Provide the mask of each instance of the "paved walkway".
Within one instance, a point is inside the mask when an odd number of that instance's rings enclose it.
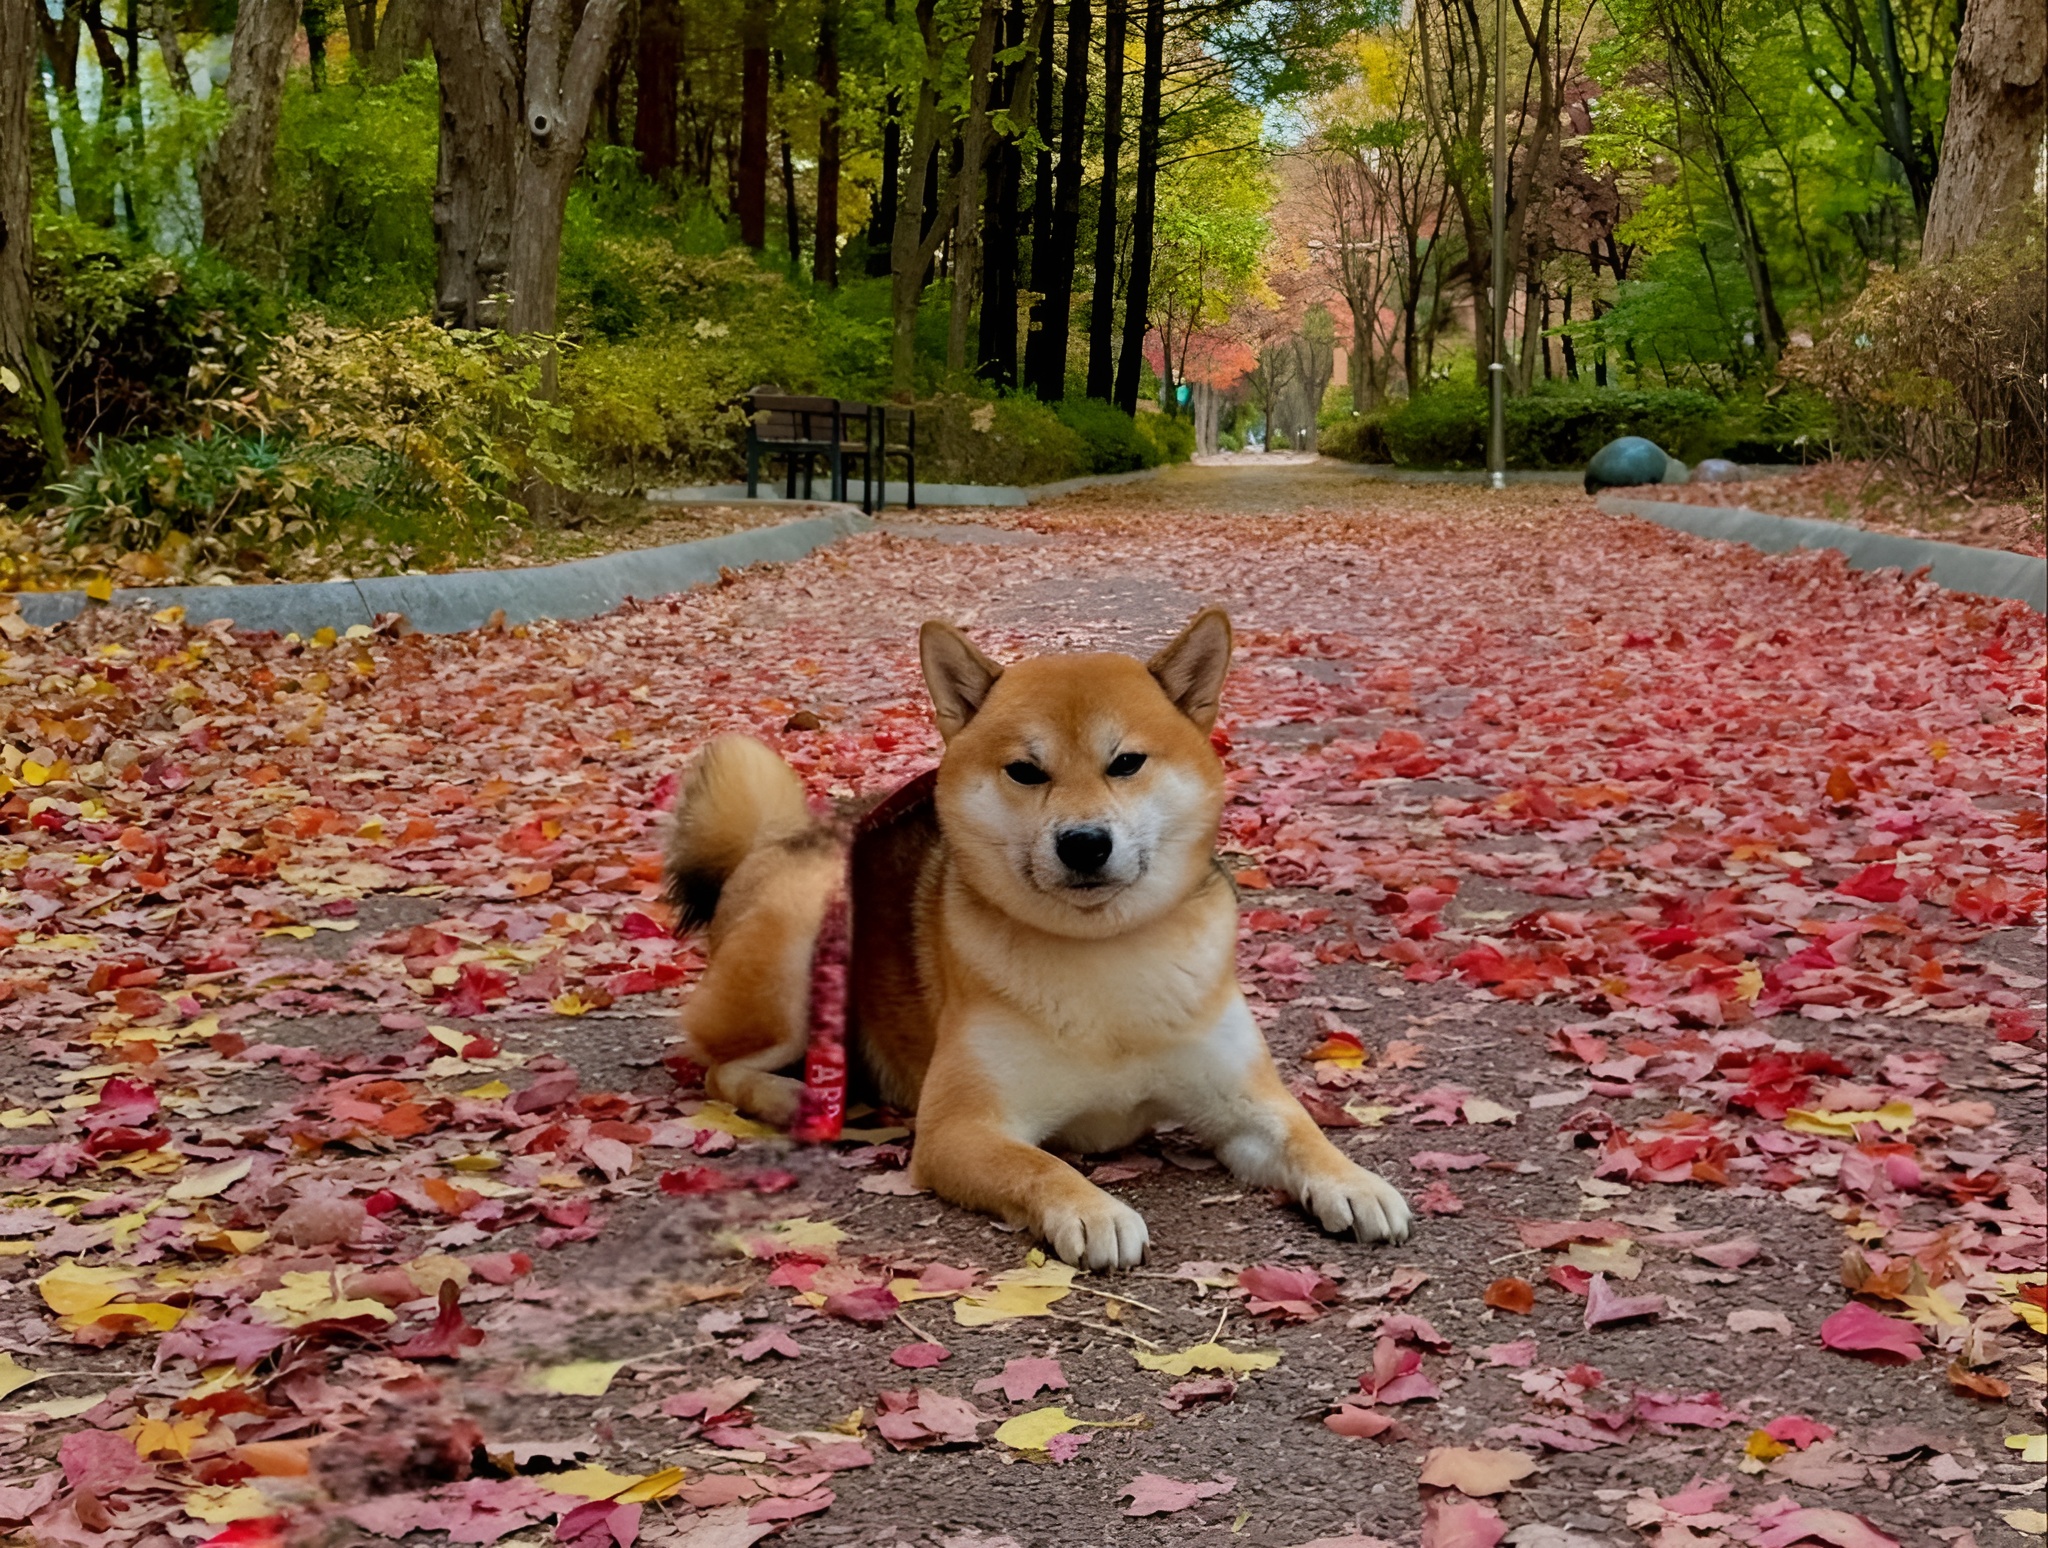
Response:
[[[1373,486],[1328,470],[1197,469],[976,522],[991,542],[884,533],[591,622],[480,635],[283,642],[105,615],[10,642],[0,1065],[9,1189],[0,1216],[0,1388],[37,1371],[1,1408],[0,1508],[51,1543],[269,1542],[273,1518],[422,1541],[909,1544],[1494,1543],[2016,1544],[2039,1502],[2042,1363],[2042,620],[1810,555],[1767,557],[1600,515],[1572,490]],[[1168,1138],[1086,1164],[1149,1217],[1156,1258],[1141,1274],[1068,1279],[1015,1235],[909,1190],[889,1114],[830,1150],[793,1150],[677,1086],[660,1062],[673,1005],[700,964],[654,902],[656,818],[690,749],[728,728],[776,740],[824,797],[883,790],[935,754],[912,648],[921,617],[958,619],[993,653],[1152,645],[1206,601],[1227,603],[1242,633],[1223,716],[1234,790],[1223,836],[1246,898],[1242,969],[1284,1070],[1337,1138],[1419,1199],[1422,1229],[1398,1251],[1340,1244]]]

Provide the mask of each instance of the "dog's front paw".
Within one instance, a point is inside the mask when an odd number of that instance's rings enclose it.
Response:
[[[1411,1210],[1397,1189],[1375,1173],[1346,1161],[1343,1171],[1305,1180],[1299,1194],[1301,1205],[1331,1233],[1352,1235],[1361,1242],[1384,1241],[1397,1244],[1408,1239],[1412,1225]]]
[[[1149,1233],[1143,1218],[1134,1210],[1099,1189],[1090,1187],[1085,1194],[1062,1200],[1048,1208],[1039,1223],[1039,1233],[1059,1258],[1076,1266],[1092,1270],[1136,1267],[1144,1261],[1149,1245]]]

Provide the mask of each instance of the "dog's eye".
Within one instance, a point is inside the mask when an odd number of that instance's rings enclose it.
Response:
[[[1020,760],[1006,764],[1005,772],[1011,780],[1021,785],[1030,786],[1042,785],[1050,781],[1050,774],[1035,764],[1028,761]]]
[[[1117,755],[1109,764],[1106,771],[1110,777],[1121,778],[1132,776],[1147,762],[1147,754],[1132,752],[1125,752]]]

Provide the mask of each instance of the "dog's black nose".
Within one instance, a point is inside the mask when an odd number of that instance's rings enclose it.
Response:
[[[1112,853],[1113,841],[1111,833],[1105,828],[1091,826],[1070,828],[1062,831],[1057,835],[1055,847],[1059,860],[1072,872],[1082,875],[1092,875],[1100,871]]]

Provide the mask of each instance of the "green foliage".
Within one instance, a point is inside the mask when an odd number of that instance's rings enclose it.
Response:
[[[1057,481],[1088,470],[1086,442],[1050,407],[1022,393],[988,401],[962,392],[941,392],[918,402],[919,480],[1025,486]]]
[[[1107,402],[1071,395],[1054,407],[1059,421],[1075,435],[1083,448],[1076,471],[1091,474],[1121,473],[1158,465],[1163,459],[1154,442],[1142,435],[1135,419]],[[1000,482],[1017,482],[1008,478]]]
[[[437,256],[430,207],[437,174],[440,101],[433,67],[417,63],[389,84],[375,84],[359,75],[316,91],[300,76],[289,80],[283,102],[272,190],[280,267],[292,289],[323,303],[332,319],[372,325],[431,309]]]
[[[1536,469],[1581,467],[1603,444],[1622,435],[1641,435],[1688,461],[1720,451],[1719,402],[1707,394],[1685,390],[1553,390],[1511,399],[1506,406],[1509,465]],[[1363,461],[1383,460],[1421,468],[1476,468],[1485,466],[1488,419],[1487,396],[1470,390],[1443,389],[1422,394],[1326,431],[1319,445],[1327,454]]]
[[[1146,413],[1135,416],[1135,424],[1140,437],[1148,442],[1153,454],[1146,465],[1151,466],[1184,462],[1195,453],[1195,434],[1193,424],[1187,419],[1159,414]]]
[[[2008,226],[1948,262],[1879,276],[1811,351],[1794,351],[1785,373],[1826,398],[1838,416],[1840,433],[1853,453],[1889,459],[1938,489],[1955,483],[2039,494],[2048,457],[2048,325],[2040,302],[2048,281],[2042,205],[2038,199],[2017,211]]]
[[[276,321],[276,304],[252,279],[207,255],[182,260],[155,253],[114,231],[57,213],[44,213],[36,220],[32,296],[37,336],[43,346],[68,431],[74,438],[148,432],[194,422],[201,398],[239,371],[252,333]]]
[[[262,571],[271,553],[323,536],[336,537],[370,517],[383,524],[399,512],[430,513],[438,507],[437,491],[407,459],[373,447],[222,434],[202,438],[188,436],[102,442],[89,462],[51,490],[60,497],[64,541],[70,545],[97,544],[162,555],[180,571],[233,568]]]

